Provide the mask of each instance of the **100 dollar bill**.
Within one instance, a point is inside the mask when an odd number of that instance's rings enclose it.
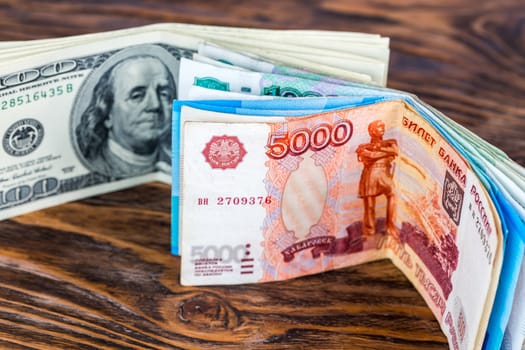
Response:
[[[31,67],[31,58],[10,68],[16,72],[0,75],[0,136],[2,140],[0,174],[0,219],[83,197],[119,189],[154,180],[171,182],[171,106],[178,93],[179,62],[181,57],[191,57],[199,40],[175,35],[156,35],[149,33],[122,40],[115,39],[80,46],[76,51],[69,50],[53,52],[40,56]]]
[[[171,101],[181,96],[179,65],[182,57],[191,58],[203,40],[220,33],[241,35],[245,38],[264,35],[273,38],[288,34],[244,29],[230,30],[224,27],[211,28],[179,24],[169,24],[59,39],[51,39],[27,43],[6,43],[0,57],[0,136],[2,140],[0,175],[0,219],[80,198],[119,189],[154,180],[170,183],[171,149]],[[325,32],[313,35],[325,41],[329,38],[348,37]],[[376,42],[377,36],[357,35],[358,41]]]

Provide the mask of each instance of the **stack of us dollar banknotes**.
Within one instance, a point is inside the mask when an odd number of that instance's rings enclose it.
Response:
[[[172,253],[181,256],[182,284],[193,285],[256,283],[283,280],[380,259],[389,259],[407,276],[432,310],[453,349],[522,349],[525,331],[525,207],[525,170],[500,151],[411,94],[385,88],[389,55],[388,38],[370,34],[317,31],[280,31],[174,24],[162,24],[111,32],[26,42],[0,43],[0,160],[0,219],[67,202],[156,180],[172,184]]]

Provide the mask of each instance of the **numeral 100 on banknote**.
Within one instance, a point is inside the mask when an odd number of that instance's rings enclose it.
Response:
[[[59,187],[59,182],[57,178],[51,177],[50,178],[40,179],[31,186],[26,184],[12,188],[6,191],[0,191],[0,208],[4,208],[16,205],[35,199],[48,196],[58,191]]]

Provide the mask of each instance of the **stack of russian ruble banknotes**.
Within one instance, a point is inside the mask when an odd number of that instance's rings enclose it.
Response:
[[[380,259],[390,259],[410,280],[433,311],[452,349],[522,349],[525,332],[525,207],[525,170],[502,152],[409,93],[386,88],[390,40],[373,34],[299,30],[287,31],[172,24],[162,24],[110,32],[62,38],[0,44],[0,135],[2,139],[0,170],[0,218],[6,218],[66,202],[154,181],[172,183],[172,253],[181,256],[182,284],[195,285],[255,283],[283,280]]]

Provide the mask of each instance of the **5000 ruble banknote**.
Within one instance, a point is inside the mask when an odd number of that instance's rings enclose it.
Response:
[[[281,280],[389,257],[409,278],[425,299],[450,339],[470,348],[474,344],[481,344],[484,334],[501,264],[502,237],[496,212],[481,183],[460,154],[427,122],[401,101],[391,101],[302,117],[258,117],[223,114],[190,108],[181,103],[181,163],[180,230],[182,242],[182,283],[187,284],[229,284]]]

